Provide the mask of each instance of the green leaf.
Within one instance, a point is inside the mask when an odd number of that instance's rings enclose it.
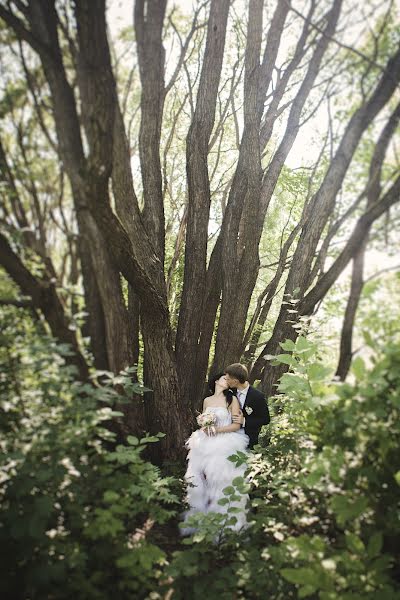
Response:
[[[366,509],[368,505],[368,500],[364,497],[356,499],[350,498],[346,496],[337,494],[333,496],[330,503],[333,510],[337,516],[338,523],[342,525],[352,519],[359,517]]]
[[[150,436],[140,439],[140,444],[150,443],[154,443],[159,442],[159,437],[155,436]]]
[[[351,369],[354,374],[358,380],[361,380],[365,378],[366,372],[366,367],[363,359],[359,356],[353,360],[351,367]]]
[[[356,554],[362,554],[365,550],[365,546],[361,539],[355,534],[348,531],[345,535],[346,544],[349,550]]]
[[[229,486],[225,488],[222,491],[224,495],[230,495],[235,493],[235,490],[233,486]]]
[[[316,592],[318,588],[315,586],[311,585],[307,585],[302,587],[298,590],[298,598],[305,598],[312,595]]]
[[[235,477],[232,482],[232,483],[234,486],[238,486],[242,485],[245,481],[243,477],[239,476],[240,477]]]
[[[307,367],[307,372],[308,376],[311,381],[318,381],[325,380],[329,376],[331,372],[331,368],[323,365],[319,363],[313,363]]]
[[[128,434],[127,439],[128,444],[133,445],[137,445],[139,444],[139,440],[138,438],[134,436],[129,435]]]
[[[305,479],[305,484],[308,486],[312,487],[318,483],[324,475],[325,474],[323,468],[319,468],[311,472]]]
[[[367,548],[367,553],[369,558],[374,558],[372,557],[378,556],[382,548],[383,542],[383,536],[381,532],[375,532],[377,533],[373,534],[369,540]]]
[[[281,569],[280,572],[285,579],[291,583],[295,584],[300,585],[318,586],[318,573],[314,569],[306,567],[297,568],[296,569],[288,568]]]
[[[242,500],[242,496],[241,496],[237,494],[233,495],[231,495],[230,498],[230,502],[240,502]]]
[[[295,343],[291,340],[284,340],[286,341],[282,342],[279,344],[283,350],[289,351],[292,352],[295,350]]]
[[[103,497],[104,501],[110,504],[112,504],[116,502],[119,498],[119,494],[116,491],[112,490],[108,490],[104,492]]]
[[[298,375],[291,373],[286,373],[281,377],[280,382],[278,387],[279,391],[282,391],[295,394],[300,394],[305,392],[309,392],[308,382],[302,377]]]
[[[277,355],[266,354],[265,356],[264,354],[262,358],[266,360],[275,360],[276,356]]]
[[[297,366],[297,362],[295,358],[292,355],[288,354],[279,354],[275,356],[275,360],[278,362],[289,365],[290,366],[296,367]]]
[[[228,498],[220,498],[222,499],[218,500],[218,504],[222,506],[227,505],[225,504],[229,504],[229,502],[230,502]]]
[[[305,351],[310,349],[312,346],[311,342],[309,342],[304,336],[300,336],[297,338],[296,345],[296,351],[299,352]]]

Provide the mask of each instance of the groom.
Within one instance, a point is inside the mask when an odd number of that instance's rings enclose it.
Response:
[[[228,366],[225,370],[225,374],[227,382],[230,388],[235,388],[237,397],[241,408],[241,413],[232,417],[233,422],[241,424],[242,429],[249,437],[249,448],[252,449],[258,442],[258,438],[261,427],[269,423],[270,419],[267,403],[264,395],[259,391],[251,386],[248,381],[248,371],[246,367],[239,363],[235,363]]]

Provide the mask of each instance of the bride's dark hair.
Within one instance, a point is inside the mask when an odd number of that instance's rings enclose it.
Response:
[[[215,392],[216,381],[221,377],[225,375],[225,373],[223,372],[219,372],[209,376],[208,382],[208,386],[209,390],[213,395]],[[230,406],[232,402],[233,396],[234,395],[232,390],[228,388],[228,389],[223,390],[223,394],[225,395],[228,407]]]

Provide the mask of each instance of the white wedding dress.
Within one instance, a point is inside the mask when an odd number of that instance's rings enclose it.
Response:
[[[220,433],[214,436],[209,436],[201,430],[194,431],[186,442],[186,446],[189,450],[187,458],[188,464],[185,479],[188,485],[186,500],[190,507],[184,516],[184,520],[199,512],[203,513],[216,512],[226,514],[229,504],[221,505],[217,503],[220,499],[226,497],[222,490],[232,484],[233,479],[244,475],[246,468],[245,463],[237,468],[234,462],[229,461],[228,457],[234,454],[238,451],[245,452],[249,439],[247,435],[237,432]],[[247,526],[246,515],[246,505],[248,498],[248,494],[236,494],[240,496],[240,501],[236,501],[230,505],[240,508],[240,512],[231,513],[238,519],[235,525],[230,525],[231,529],[237,531]],[[223,407],[208,407],[205,412],[213,412],[216,416],[216,426],[220,427],[232,425],[231,411]],[[189,527],[182,527],[182,535],[192,534],[195,530]]]

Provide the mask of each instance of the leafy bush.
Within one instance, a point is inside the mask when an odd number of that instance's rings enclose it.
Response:
[[[74,371],[63,363],[67,351],[40,332],[30,318],[16,321],[14,312],[5,308],[1,336],[0,423],[2,430],[0,476],[0,556],[4,573],[0,585],[3,598],[53,598],[106,599],[115,594],[124,599],[258,599],[367,600],[400,598],[399,578],[400,390],[400,345],[390,341],[369,371],[360,358],[353,361],[353,384],[332,382],[333,372],[323,361],[318,346],[303,337],[282,343],[283,353],[273,359],[290,365],[290,371],[282,377],[278,396],[269,400],[274,418],[260,437],[261,444],[250,457],[247,480],[250,484],[249,528],[241,534],[231,532],[227,526],[236,517],[233,512],[192,516],[197,532],[190,539],[180,540],[175,520],[181,510],[179,482],[144,460],[141,451],[158,437],[128,438],[127,445],[115,447],[114,438],[104,425],[119,414],[110,408],[116,402],[115,380],[104,373],[102,387],[77,384]],[[239,478],[226,489],[222,504],[231,509],[237,489],[244,490],[248,484]],[[117,383],[128,383],[129,373],[119,375]],[[243,461],[240,454],[231,460]]]
[[[400,599],[398,542],[400,530],[398,506],[400,475],[400,348],[398,344],[387,345],[385,357],[379,359],[368,374],[362,359],[356,359],[352,368],[357,380],[353,385],[332,382],[333,372],[319,356],[318,346],[300,336],[295,344],[289,340],[281,345],[286,353],[274,358],[291,366],[291,371],[282,377],[279,390],[282,394],[271,400],[273,415],[271,423],[264,433],[270,440],[268,447],[259,447],[250,460],[249,478],[252,484],[250,521],[252,527],[240,536],[227,533],[221,543],[211,546],[210,538],[217,524],[215,515],[199,516],[200,531],[187,542],[192,548],[176,552],[169,568],[176,598],[272,598],[277,600],[291,598],[319,598],[323,600]]]
[[[353,362],[353,372],[357,379],[353,385],[331,383],[333,373],[318,358],[318,346],[300,337],[296,344],[287,341],[281,346],[293,354],[276,358],[290,361],[292,371],[282,377],[279,389],[286,395],[276,401],[280,414],[274,419],[272,452],[273,459],[265,471],[264,480],[271,500],[278,499],[275,519],[271,524],[282,543],[276,553],[276,564],[284,578],[297,586],[301,598],[316,595],[322,599],[393,598],[400,597],[398,581],[399,554],[398,543],[400,528],[398,509],[400,465],[400,348],[398,344],[387,344],[384,358],[379,359],[368,374],[361,357]]]
[[[112,379],[107,385],[96,387],[74,382],[74,370],[65,366],[63,358],[67,350],[37,331],[28,318],[16,322],[13,311],[4,310],[1,351],[0,415],[2,431],[0,474],[0,557],[3,575],[0,581],[0,591],[3,598],[108,599],[114,594],[120,597],[145,598],[150,590],[155,588],[166,553],[148,539],[154,523],[164,523],[175,514],[177,498],[171,490],[172,478],[162,478],[158,469],[142,458],[141,453],[148,443],[157,442],[159,437],[147,437],[141,440],[129,436],[127,446],[114,446],[114,435],[103,426],[108,420],[121,414],[110,408],[116,398]]]

